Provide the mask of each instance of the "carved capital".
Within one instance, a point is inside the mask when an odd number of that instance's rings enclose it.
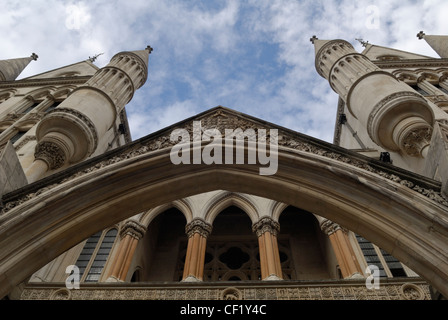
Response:
[[[402,143],[402,148],[408,155],[416,157],[422,156],[422,152],[424,148],[430,144],[432,133],[432,128],[428,126],[426,127],[422,127],[412,131],[407,134]]]
[[[186,225],[185,230],[185,231],[188,236],[188,237],[192,237],[195,233],[198,233],[205,238],[207,238],[211,232],[212,230],[212,225],[201,219],[197,218],[196,218]]]
[[[329,236],[338,230],[343,230],[343,231],[345,230],[341,228],[340,225],[334,222],[327,219],[324,220],[324,221],[320,223],[320,227],[323,232],[328,236]]]
[[[63,166],[66,161],[66,155],[63,149],[57,144],[53,142],[48,141],[44,141],[37,144],[34,155],[36,159],[42,160],[46,162],[51,170],[59,168]]]
[[[277,236],[277,235],[280,230],[280,224],[272,219],[271,217],[262,217],[259,221],[253,224],[252,227],[252,231],[256,233],[257,237],[259,237],[265,233],[266,232],[270,232],[272,235]]]
[[[132,220],[127,220],[120,230],[120,234],[121,238],[126,237],[124,236],[128,235],[138,240],[140,240],[144,235],[147,229],[146,227],[141,224],[137,222]]]

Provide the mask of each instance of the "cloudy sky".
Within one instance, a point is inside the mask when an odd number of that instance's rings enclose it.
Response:
[[[225,106],[327,141],[332,142],[336,111],[337,97],[324,79],[319,77],[314,68],[314,49],[309,40],[312,35],[317,35],[319,39],[344,39],[352,43],[359,52],[364,48],[354,39],[361,38],[370,43],[437,57],[436,53],[422,40],[417,39],[416,34],[422,29],[427,34],[448,34],[448,0],[347,0],[343,1],[315,0],[206,0],[202,1],[190,0],[94,0],[90,1],[24,0],[18,1],[0,0],[0,60],[28,56],[35,51],[40,57],[18,77],[22,78],[84,60],[96,54],[103,53],[94,63],[99,67],[105,66],[113,55],[121,51],[142,50],[149,44],[155,49],[150,56],[148,81],[134,96],[127,108],[133,139],[139,138],[183,119],[219,105]]]

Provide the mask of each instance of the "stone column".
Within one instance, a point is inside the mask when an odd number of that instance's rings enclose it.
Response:
[[[343,278],[351,278],[359,276],[362,276],[363,272],[356,258],[355,254],[348,237],[347,232],[343,229],[337,224],[327,219],[321,218],[320,221],[320,228],[329,238],[336,256]]]
[[[280,229],[280,224],[269,217],[262,217],[257,223],[253,224],[252,229],[256,234],[258,238],[260,259],[261,275],[261,280],[282,280],[282,272],[277,239],[277,235]]]
[[[107,282],[121,281],[125,281],[128,272],[139,240],[142,239],[146,231],[146,227],[142,225],[136,221],[132,220],[127,220],[121,229],[120,234],[121,239],[116,253],[112,262],[112,267]]]
[[[188,282],[199,281],[203,281],[204,266],[206,247],[206,242],[208,237],[212,230],[212,226],[203,220],[198,218],[192,220],[189,224],[187,224],[185,229],[188,236],[188,242],[183,277],[183,281]]]

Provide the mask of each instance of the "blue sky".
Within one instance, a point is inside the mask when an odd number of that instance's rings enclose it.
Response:
[[[136,139],[218,105],[222,105],[303,133],[331,142],[333,137],[337,97],[328,84],[314,69],[314,49],[309,40],[313,34],[322,39],[344,39],[352,43],[359,52],[363,49],[354,38],[361,38],[374,44],[436,56],[433,50],[423,41],[417,39],[416,34],[422,29],[427,34],[447,34],[448,22],[445,16],[448,11],[448,2],[444,0],[411,1],[401,0],[330,1],[326,0],[277,0],[217,1],[169,0],[85,1],[27,0],[17,1],[1,0],[0,5],[0,59],[28,56],[35,51],[40,58],[29,65],[19,78],[25,77],[80,61],[99,53],[103,53],[94,63],[99,67],[105,66],[113,55],[121,51],[141,50],[150,44],[154,49],[149,58],[149,74],[147,83],[137,91],[127,108],[132,137]]]

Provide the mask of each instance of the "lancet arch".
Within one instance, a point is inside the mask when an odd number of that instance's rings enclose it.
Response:
[[[187,201],[183,199],[179,199],[181,200],[176,200],[169,203],[163,204],[155,208],[149,210],[142,214],[139,220],[143,225],[148,226],[154,218],[156,218],[158,215],[171,208],[175,208],[179,210],[185,217],[187,223],[189,223],[193,218],[191,207]]]
[[[242,195],[236,193],[228,192],[224,192],[216,195],[210,200],[208,205],[205,210],[205,219],[208,223],[212,224],[218,214],[223,210],[228,207],[233,205],[239,208],[245,212],[249,217],[254,224],[258,220],[258,216],[257,211],[254,204],[249,199]]]
[[[165,148],[157,151],[137,152],[128,146],[113,157],[110,153],[106,158],[99,158],[72,168],[70,172],[45,179],[4,198],[4,211],[0,218],[0,295],[3,296],[28,276],[58,255],[95,232],[152,207],[196,194],[216,190],[246,193],[268,198],[295,206],[331,220],[375,243],[417,272],[444,295],[448,295],[448,217],[447,213],[448,203],[440,196],[438,183],[418,177],[421,184],[416,186],[412,181],[413,174],[388,167],[377,167],[370,161],[341,149],[313,152],[283,147],[279,148],[277,174],[269,176],[259,175],[258,166],[246,165],[173,165],[170,160],[170,148]],[[79,194],[90,195],[81,200]]]

